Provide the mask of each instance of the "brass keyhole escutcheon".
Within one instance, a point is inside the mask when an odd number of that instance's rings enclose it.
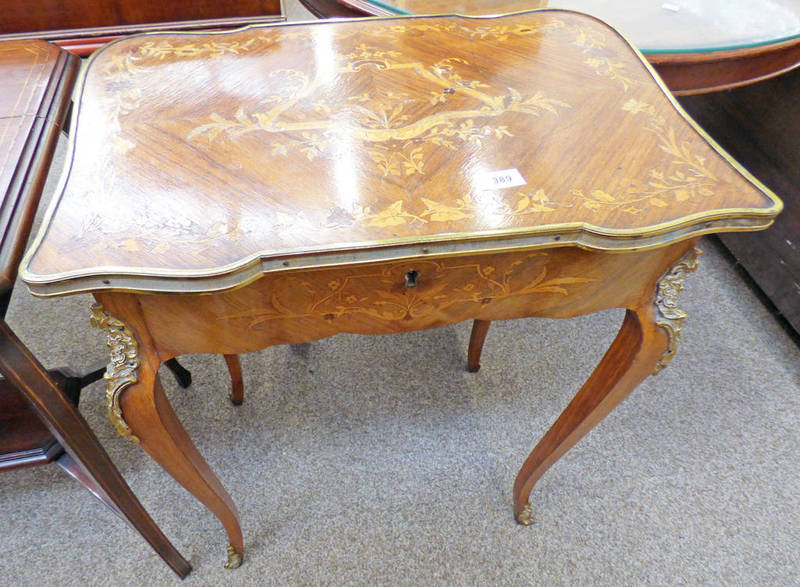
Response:
[[[418,282],[419,276],[419,272],[415,270],[411,270],[405,274],[405,283],[406,287],[416,287]]]

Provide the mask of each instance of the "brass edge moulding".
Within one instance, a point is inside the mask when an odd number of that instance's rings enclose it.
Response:
[[[656,316],[656,324],[666,330],[668,337],[668,345],[665,353],[656,365],[652,374],[657,374],[668,365],[676,353],[682,336],[681,331],[683,319],[688,316],[678,305],[678,298],[680,293],[684,288],[684,278],[690,273],[696,270],[699,265],[699,255],[703,253],[700,249],[693,247],[680,260],[670,267],[660,279],[657,284],[655,300]]]
[[[140,365],[140,361],[138,353],[138,344],[127,326],[121,321],[112,317],[104,311],[102,304],[92,304],[90,321],[92,326],[105,332],[110,354],[110,360],[104,378],[106,385],[106,399],[109,418],[117,431],[122,436],[134,442],[139,443],[139,439],[134,435],[124,419],[119,402],[121,393],[126,387],[138,381],[137,371]]]
[[[184,270],[150,270],[142,268],[135,272],[127,268],[99,268],[95,273],[79,272],[59,274],[40,279],[30,274],[24,265],[21,275],[32,294],[39,297],[46,297],[100,291],[124,291],[134,293],[175,294],[180,293],[211,294],[246,286],[265,274],[285,271],[306,270],[412,259],[422,257],[431,258],[518,251],[565,246],[573,246],[590,251],[622,254],[650,250],[711,233],[745,231],[767,228],[772,222],[772,217],[765,223],[749,224],[750,219],[734,218],[729,220],[708,222],[687,227],[669,234],[636,239],[607,239],[579,231],[574,234],[552,233],[523,237],[452,242],[445,240],[455,235],[444,235],[440,241],[420,242],[403,246],[388,246],[368,248],[361,244],[352,245],[353,250],[346,250],[347,245],[339,245],[339,250],[324,253],[310,250],[296,252],[292,251],[270,257],[270,253],[260,253],[249,257],[242,262],[203,272]],[[602,247],[604,243],[616,244],[616,248]]]

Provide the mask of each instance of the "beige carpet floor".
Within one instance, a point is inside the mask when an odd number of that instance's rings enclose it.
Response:
[[[738,275],[716,241],[705,240],[701,268],[689,279],[681,304],[689,314],[680,351],[669,369],[650,379],[544,476],[532,495],[535,525],[517,526],[511,516],[511,488],[518,466],[586,378],[611,341],[623,317],[619,310],[572,320],[527,320],[493,324],[479,374],[464,370],[469,324],[391,337],[339,336],[305,345],[273,348],[244,357],[246,403],[237,409],[227,401],[228,377],[220,356],[188,356],[182,361],[193,372],[194,384],[184,391],[164,372],[169,397],[192,437],[233,497],[241,515],[247,553],[242,568],[223,570],[226,541],[220,523],[133,444],[119,438],[106,418],[101,382],[84,389],[80,409],[146,508],[195,568],[185,585],[616,585],[651,584],[800,585],[800,351]],[[141,538],[54,465],[0,474],[0,585],[168,585],[180,582]],[[46,365],[84,367],[106,356],[103,337],[88,326],[89,297],[37,300],[18,286],[9,313],[9,322]],[[295,3],[286,3],[293,19],[304,14]]]

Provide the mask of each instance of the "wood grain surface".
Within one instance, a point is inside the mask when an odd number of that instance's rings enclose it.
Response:
[[[309,342],[343,332],[362,334],[391,334],[444,326],[469,319],[498,320],[530,317],[567,318],[615,307],[635,307],[642,293],[674,260],[676,253],[668,247],[627,254],[597,252],[564,246],[550,249],[378,263],[265,275],[247,286],[211,295],[137,295],[137,303],[160,360],[190,353],[243,354],[275,345]],[[407,287],[406,274],[416,272],[416,286]],[[680,255],[685,251],[686,243],[678,243]]]
[[[753,84],[785,74],[800,67],[800,37],[789,40],[746,48],[696,53],[671,53],[649,54],[648,58],[673,93],[677,95],[689,95],[719,91]]]
[[[59,464],[143,536],[180,577],[185,577],[192,568],[166,538],[135,497],[65,392],[65,382],[70,373],[47,372],[9,327],[4,318],[22,252],[28,237],[56,142],[65,115],[78,66],[78,59],[41,40],[0,42],[0,158],[0,287],[3,300],[0,307],[0,371],[4,378],[0,383],[0,468],[44,463],[60,456]]]
[[[486,247],[487,238],[553,236],[588,246],[629,250],[666,243],[711,230],[764,228],[781,208],[778,200],[724,157],[685,118],[636,53],[611,28],[585,15],[549,10],[492,19],[415,18],[252,28],[236,33],[146,35],[111,44],[92,59],[78,97],[73,148],[65,182],[23,275],[37,294],[118,288],[168,292],[178,279],[193,278],[195,291],[208,279],[234,275],[261,261],[284,261],[347,251],[353,262],[375,259],[374,251],[423,244],[434,254],[442,243],[467,242],[460,254]],[[524,184],[499,188],[486,173],[517,169]],[[235,285],[253,277],[253,273],[232,278],[224,286]]]
[[[122,0],[38,0],[31,2],[24,0],[4,0],[0,22],[0,34],[30,31],[46,31],[56,29],[76,29],[164,22],[185,21],[280,14],[280,0],[199,0],[172,2],[157,2]]]
[[[107,43],[126,35],[159,30],[213,30],[237,28],[250,24],[283,21],[281,0],[204,0],[189,2],[168,2],[162,3],[134,0],[40,0],[34,3],[21,0],[9,0],[3,3],[3,12],[0,21],[0,40],[22,40],[45,39],[75,55],[87,56]]]
[[[33,410],[23,394],[3,378],[0,382],[0,470],[43,464],[51,461],[64,453],[62,447]],[[59,385],[63,384],[63,378],[58,371],[51,371],[48,376]]]
[[[47,112],[50,105],[46,97],[48,88],[53,82],[52,77],[58,66],[60,53],[59,49],[49,44],[37,41],[9,41],[0,43],[0,69],[3,83],[0,87],[0,194],[5,194],[8,190],[19,159],[37,119]]]
[[[45,42],[34,40],[0,42],[0,168],[0,293],[8,292],[13,286],[28,237],[58,136],[64,121],[78,69],[78,59]]]
[[[20,259],[27,240],[58,132],[61,126],[77,71],[77,59],[67,57],[57,47],[35,40],[18,42],[0,42],[0,164],[0,295],[0,322],[2,322],[14,284]],[[4,378],[0,383],[0,469],[48,462],[63,453],[62,448],[32,409],[22,393]],[[52,371],[49,376],[60,385],[65,378]]]
[[[344,332],[372,334],[410,331],[477,319],[467,365],[475,370],[490,321],[533,316],[567,318],[617,306],[628,310],[619,335],[589,380],[524,462],[514,487],[514,514],[521,524],[532,522],[529,494],[541,475],[649,375],[665,367],[677,349],[684,314],[676,304],[685,274],[697,267],[695,245],[700,234],[722,230],[750,230],[767,227],[782,207],[778,199],[723,154],[685,116],[634,50],[614,30],[590,17],[562,11],[538,11],[494,19],[446,18],[379,19],[258,28],[222,34],[154,34],[113,43],[93,57],[79,92],[73,141],[62,185],[25,266],[25,278],[35,293],[51,295],[84,290],[94,293],[93,324],[105,331],[112,358],[106,379],[109,414],[119,433],[136,442],[217,516],[228,534],[228,567],[241,565],[245,542],[233,500],[190,439],[170,405],[157,376],[160,363],[184,353],[219,353],[230,356],[276,344],[304,342]],[[237,403],[242,397],[237,361],[228,358]]]

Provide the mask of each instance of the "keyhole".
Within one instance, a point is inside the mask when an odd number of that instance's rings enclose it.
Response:
[[[405,274],[405,283],[406,287],[417,287],[417,282],[419,275],[418,271],[412,270]]]

